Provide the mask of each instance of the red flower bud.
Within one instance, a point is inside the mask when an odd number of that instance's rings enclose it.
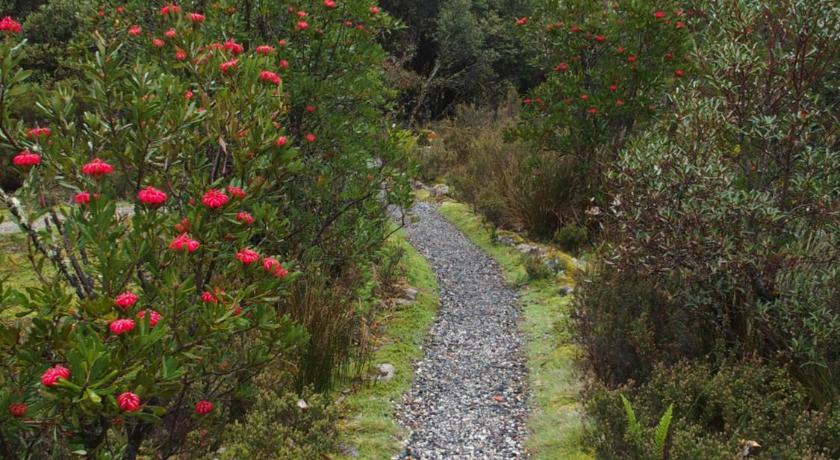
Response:
[[[139,191],[137,196],[139,200],[143,204],[151,206],[156,206],[164,203],[167,199],[166,193],[151,186],[147,186]]]
[[[24,150],[19,153],[13,157],[12,161],[15,166],[24,167],[29,167],[37,165],[41,163],[41,156],[28,150]]]
[[[209,208],[213,209],[217,209],[225,205],[229,201],[229,197],[219,190],[215,189],[211,189],[206,192],[203,196],[201,201],[203,205]]]
[[[116,296],[114,300],[115,305],[125,310],[129,308],[135,304],[138,300],[138,296],[128,291],[126,291]]]
[[[253,216],[250,213],[243,211],[236,214],[236,220],[245,225],[252,225],[255,220]]]
[[[131,392],[124,392],[117,396],[117,401],[120,409],[125,412],[134,412],[140,409],[140,401],[139,397],[135,394]]]
[[[257,261],[260,257],[258,253],[248,248],[243,248],[236,254],[236,258],[245,265],[249,265]]]
[[[13,417],[18,418],[22,418],[25,414],[27,410],[27,405],[23,403],[14,403],[9,405],[8,410],[9,414]]]
[[[70,371],[66,368],[60,365],[56,365],[56,366],[49,368],[42,374],[41,378],[41,382],[44,386],[51,387],[55,386],[59,379],[69,379],[70,375]]]
[[[119,319],[112,321],[109,325],[109,329],[113,335],[120,335],[131,331],[135,328],[135,324],[134,320],[130,319]]]
[[[0,22],[0,32],[7,34],[17,34],[22,31],[21,24],[17,22],[9,16],[5,16]]]
[[[209,413],[213,410],[214,406],[213,406],[212,402],[205,400],[200,400],[195,405],[195,412],[200,415],[205,415]]]
[[[161,318],[162,317],[160,313],[154,310],[146,310],[142,310],[137,314],[137,318],[141,320],[141,321],[145,319],[146,315],[146,311],[150,313],[149,319],[149,323],[150,327],[155,327]]]

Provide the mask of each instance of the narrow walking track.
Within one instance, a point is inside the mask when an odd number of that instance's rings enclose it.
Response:
[[[425,357],[417,366],[417,378],[398,412],[399,421],[412,432],[399,459],[508,459],[525,458],[523,444],[528,401],[527,372],[524,361],[523,346],[517,323],[519,315],[516,291],[505,286],[501,271],[494,260],[473,244],[458,230],[437,213],[432,204],[418,202],[413,209],[414,221],[409,220],[406,230],[409,240],[429,262],[436,273],[439,285],[441,303],[438,315],[425,346]]]

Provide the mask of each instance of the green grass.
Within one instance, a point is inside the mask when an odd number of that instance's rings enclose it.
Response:
[[[560,288],[572,281],[566,279],[529,281],[522,262],[522,257],[515,249],[494,243],[492,229],[465,204],[449,201],[441,203],[439,212],[500,264],[509,283],[521,287],[523,314],[524,318],[520,326],[527,340],[527,360],[531,389],[533,394],[531,415],[528,424],[531,433],[525,444],[534,459],[557,460],[591,459],[595,456],[582,445],[583,417],[578,399],[580,385],[575,366],[577,350],[571,339],[568,321],[570,311],[569,297],[562,297],[559,293]]]
[[[435,276],[425,259],[406,241],[404,233],[398,232],[391,237],[387,244],[401,247],[405,252],[400,263],[408,283],[419,291],[416,301],[410,305],[396,310],[383,312],[381,332],[377,335],[378,347],[370,359],[371,364],[391,363],[396,369],[395,378],[388,382],[368,383],[344,399],[342,410],[347,416],[342,422],[340,428],[340,442],[357,450],[359,459],[387,459],[397,454],[406,435],[393,416],[395,405],[400,403],[402,395],[408,390],[414,378],[414,362],[422,357],[421,345],[434,319],[439,300]]]

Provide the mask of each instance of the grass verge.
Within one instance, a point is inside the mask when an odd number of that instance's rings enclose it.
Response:
[[[533,459],[560,460],[594,459],[594,454],[586,450],[582,443],[583,417],[578,399],[580,385],[575,366],[577,350],[572,340],[568,322],[570,310],[570,297],[561,295],[560,290],[568,284],[569,280],[541,280],[529,281],[520,254],[513,248],[495,243],[492,229],[465,204],[449,201],[440,203],[439,212],[500,264],[508,283],[520,287],[523,312],[523,319],[520,326],[527,341],[527,362],[532,393],[532,413],[528,422],[530,434],[525,444]]]
[[[370,358],[370,364],[390,363],[396,368],[395,376],[391,381],[367,383],[346,397],[342,405],[342,412],[347,415],[340,425],[340,443],[358,453],[354,458],[365,459],[387,459],[398,454],[405,434],[394,417],[394,407],[409,388],[414,378],[414,362],[422,357],[421,345],[434,319],[439,300],[437,284],[432,270],[426,261],[407,241],[404,232],[396,232],[386,244],[396,246],[405,252],[400,263],[406,282],[418,290],[418,296],[412,304],[383,312],[381,320],[382,328],[376,339],[378,341],[376,350]]]

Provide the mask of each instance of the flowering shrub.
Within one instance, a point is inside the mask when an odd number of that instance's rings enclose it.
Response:
[[[520,18],[510,25],[540,52],[535,64],[546,72],[545,81],[529,93],[522,101],[523,108],[515,134],[540,149],[554,152],[556,160],[572,173],[556,178],[565,188],[555,199],[566,215],[555,219],[555,225],[547,231],[548,236],[565,221],[584,220],[583,212],[595,199],[597,204],[604,204],[603,170],[630,136],[646,126],[654,116],[666,109],[667,91],[684,78],[691,76],[692,65],[688,55],[690,40],[687,26],[689,19],[677,1],[642,1],[600,2],[588,0],[575,0],[563,2],[535,1],[533,16]],[[540,174],[535,161],[534,176]]]
[[[340,267],[355,257],[363,261],[369,249],[384,237],[385,204],[407,198],[408,188],[396,172],[402,151],[377,119],[386,97],[375,66],[382,55],[370,36],[389,19],[372,13],[367,2],[351,1],[332,9],[311,1],[307,12],[298,3],[262,9],[260,18],[244,17],[232,8],[213,7],[201,12],[188,3],[151,9],[146,2],[80,4],[84,27],[77,39],[91,50],[80,60],[81,84],[74,90],[59,88],[41,97],[37,127],[11,120],[7,108],[16,104],[28,72],[16,68],[25,47],[11,18],[2,23],[0,125],[4,167],[18,168],[26,182],[16,195],[0,194],[29,241],[41,286],[21,292],[0,285],[0,364],[0,443],[5,451],[22,452],[37,448],[61,458],[73,452],[134,459],[141,449],[153,449],[162,459],[196,447],[183,442],[193,430],[240,416],[251,378],[266,366],[280,365],[305,343],[306,333],[280,309],[295,262]],[[30,223],[43,216],[47,225],[39,230]],[[205,448],[213,437],[196,440]],[[5,319],[13,311],[19,320]]]

